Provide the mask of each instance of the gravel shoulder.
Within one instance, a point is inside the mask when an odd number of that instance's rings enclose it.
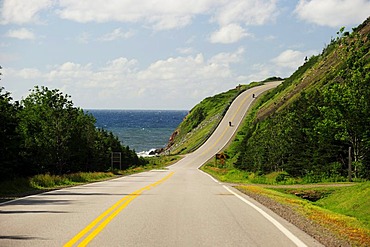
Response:
[[[286,205],[281,204],[268,197],[249,191],[244,190],[240,192],[242,192],[270,209],[280,216],[296,226],[311,236],[324,245],[330,247],[335,247],[339,246],[343,247],[350,246],[352,245],[348,242],[343,240],[337,237],[327,229],[297,213],[290,207]]]

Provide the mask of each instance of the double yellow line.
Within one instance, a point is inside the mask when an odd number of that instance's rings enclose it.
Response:
[[[230,128],[226,127],[223,132],[215,142],[207,149],[201,153],[201,156],[205,155],[210,150],[215,147],[224,136],[228,130]],[[244,106],[245,103],[248,98],[252,95],[252,91],[248,93],[247,93],[242,101],[239,105],[236,111],[231,118],[231,122],[234,122],[234,120],[236,116],[239,112],[240,111],[242,106]]]
[[[128,204],[145,191],[149,190],[156,186],[160,184],[171,177],[175,173],[171,171],[171,173],[154,183],[144,187],[124,197],[117,202],[94,220],[74,237],[63,246],[66,247],[71,247],[83,238],[85,238],[76,246],[85,246],[99,234],[108,224],[112,220],[126,207],[128,206]]]

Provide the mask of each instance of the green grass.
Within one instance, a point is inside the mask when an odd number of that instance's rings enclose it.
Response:
[[[370,229],[370,182],[366,182],[355,186],[341,188],[336,190],[332,193],[326,197],[317,201],[316,205],[329,210],[358,219]]]
[[[87,173],[83,172],[61,175],[41,174],[28,178],[17,178],[10,180],[0,182],[0,202],[20,197],[27,195],[40,193],[46,191],[70,186],[88,183],[105,180],[125,175],[156,169],[162,169],[167,166],[172,164],[180,159],[180,156],[160,156],[156,157],[145,158],[148,160],[148,164],[144,166],[135,167],[125,170],[116,170],[112,172],[89,172]]]
[[[241,184],[237,188],[242,191],[264,195],[278,202],[288,206],[300,214],[334,233],[338,238],[342,238],[349,242],[354,246],[367,246],[366,244],[370,242],[370,182],[361,183],[351,186],[342,187],[335,184],[325,183],[324,187],[320,187],[315,184],[305,184],[306,179],[285,177],[283,172],[276,172],[264,175],[257,174],[236,169],[230,165],[221,165],[211,161],[200,169],[210,174],[222,182],[235,183]],[[315,198],[316,202],[299,198],[303,195],[310,199]],[[284,186],[293,184],[294,188]],[[263,186],[257,186],[251,184],[263,184]],[[300,185],[304,182],[304,186]]]
[[[61,175],[40,174],[29,178],[15,178],[11,180],[1,181],[0,184],[0,202],[9,200],[21,197],[28,195],[35,194],[55,189],[86,183],[99,181],[109,179],[117,176],[110,172],[102,172],[84,173],[80,172],[71,174]]]
[[[30,178],[29,181],[31,187],[37,189],[48,189],[61,187],[79,184],[84,183],[99,181],[115,177],[114,173],[108,172],[94,172],[88,173],[81,172],[77,173],[62,175],[58,175],[42,174],[36,175]]]
[[[125,170],[119,171],[117,171],[117,174],[122,175],[128,175],[132,174],[146,171],[156,169],[166,169],[166,167],[173,164],[181,159],[182,157],[178,155],[163,155],[159,156],[147,157],[144,159],[148,160],[148,164],[144,166],[133,167]]]
[[[364,222],[363,217],[358,217],[348,216],[319,206],[308,201],[295,196],[289,193],[284,193],[280,191],[276,191],[275,189],[265,188],[253,185],[241,185],[236,188],[247,194],[255,194],[267,197],[284,205],[295,211],[298,214],[327,229],[339,238],[350,242],[351,246],[367,246],[370,241],[370,227]],[[345,189],[353,192],[361,190],[362,186],[368,188],[368,185],[363,184],[358,186],[351,186]],[[332,188],[335,190],[328,199],[332,196],[335,197],[335,193],[340,193],[341,189]],[[368,214],[368,207],[361,210],[361,214]],[[362,201],[362,199],[357,198],[356,201]],[[329,203],[331,206],[335,206],[333,204]],[[369,198],[368,194],[366,198]]]
[[[252,184],[265,184],[278,185],[276,184],[285,185],[300,184],[304,181],[300,178],[285,177],[286,172],[274,172],[267,174],[258,174],[241,170],[234,168],[232,164],[232,160],[227,161],[226,165],[222,166],[217,165],[214,160],[210,162],[201,167],[202,170],[210,174],[219,180],[223,182],[235,183]],[[285,179],[281,179],[282,176]]]
[[[189,113],[188,115],[176,130],[177,134],[175,137],[173,144],[170,150],[171,154],[185,154],[193,151],[203,144],[216,128],[232,102],[239,94],[250,88],[261,85],[261,82],[254,82],[247,85],[239,85],[241,86],[205,99],[194,107]]]

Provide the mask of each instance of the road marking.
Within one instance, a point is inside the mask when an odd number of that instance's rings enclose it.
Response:
[[[175,172],[171,172],[171,173],[156,182],[142,188],[126,196],[121,199],[108,209],[100,215],[81,231],[63,246],[68,247],[72,246],[83,238],[87,234],[92,230],[90,234],[86,236],[78,246],[85,246],[99,234],[108,224],[112,220],[137,197],[145,191],[149,190],[158,185],[162,183],[166,180],[170,178]],[[96,228],[93,230],[91,229]]]
[[[239,112],[241,108],[244,104],[247,99],[248,99],[252,92],[252,90],[249,90],[245,92],[246,94],[244,98],[240,104],[239,105],[236,111],[232,117],[231,116],[231,121],[235,121],[234,120],[236,116]],[[219,142],[224,136],[229,129],[228,127],[226,128],[225,128],[223,132],[217,140],[207,149],[201,153],[201,156],[205,155],[208,152],[218,144]],[[226,116],[225,114],[224,118]]]
[[[260,94],[260,90],[263,89],[262,93],[263,92],[265,92],[273,88],[269,88],[265,89],[262,87],[266,86],[265,84],[260,86],[251,88],[244,92],[240,95],[237,98],[241,96],[245,93],[246,94],[244,98],[242,100],[233,116],[231,118],[232,123],[234,121],[236,116],[240,111],[241,107],[244,106],[245,103],[247,99],[249,99],[252,94],[253,93],[257,95],[258,96],[257,94]],[[219,138],[207,149],[203,151],[200,155],[201,156],[203,156],[218,144],[219,142],[224,136],[229,128],[225,128],[223,132]],[[248,111],[249,108],[251,103],[256,99],[254,97],[246,109],[247,110],[243,115],[240,122],[238,123],[240,124],[242,123],[247,111]],[[239,126],[240,125],[236,125],[236,128],[234,128],[233,136],[235,132],[236,133],[237,130]],[[198,167],[198,169],[199,169],[203,164]],[[223,146],[221,149],[224,148]],[[207,142],[209,140],[208,138]],[[217,153],[219,151],[218,149]],[[234,100],[233,103],[235,102]],[[225,118],[226,114],[224,117]]]
[[[241,108],[244,104],[245,102],[250,96],[252,92],[252,91],[256,91],[254,90],[249,90],[246,92],[250,91],[245,97],[240,104],[237,110],[234,114],[232,118],[232,120],[233,122],[235,118],[237,113],[239,112]],[[247,110],[249,108],[248,106]]]
[[[199,166],[198,171],[199,171],[205,175],[206,175],[211,178],[214,182],[220,184],[221,186],[222,183],[209,174],[199,169],[200,168]]]
[[[294,243],[299,247],[307,247],[307,245],[305,244],[292,233],[286,228],[282,225],[276,220],[260,208],[251,202],[247,200],[243,197],[239,195],[227,187],[228,186],[223,185],[224,188],[228,191],[233,194],[242,201],[250,206],[257,211],[264,217],[268,220],[274,225],[285,235]]]

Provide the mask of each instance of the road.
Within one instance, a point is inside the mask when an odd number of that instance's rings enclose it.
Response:
[[[204,145],[167,169],[150,171],[106,181],[68,188],[31,196],[5,203],[0,205],[0,246],[166,246],[322,246],[303,232],[258,203],[232,188],[220,183],[198,169],[205,162],[211,158],[228,143],[235,132],[253,99],[252,94],[258,95],[268,89],[274,87],[279,83],[271,83],[244,92],[234,101],[224,118],[214,133]]]

